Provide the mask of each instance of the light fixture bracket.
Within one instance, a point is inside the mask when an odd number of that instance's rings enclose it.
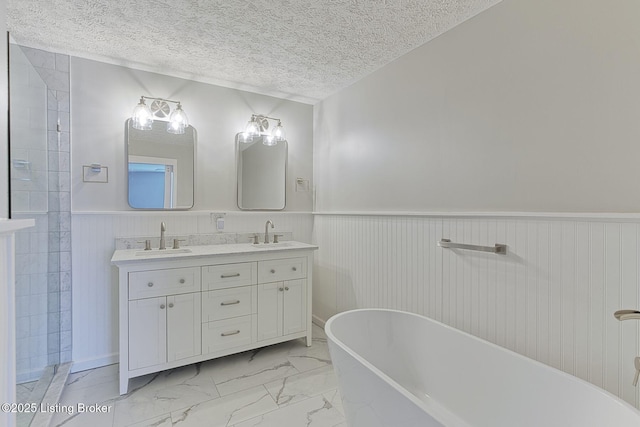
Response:
[[[268,122],[269,117],[261,115],[254,115],[256,121],[262,133],[268,131],[269,125],[269,120]]]
[[[166,119],[170,116],[171,109],[167,101],[160,99],[154,99],[152,103],[150,104],[150,108],[154,116],[159,119]]]

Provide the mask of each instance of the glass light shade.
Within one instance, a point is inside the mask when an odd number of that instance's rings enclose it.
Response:
[[[143,130],[151,130],[153,122],[153,115],[149,107],[145,104],[143,99],[141,99],[139,104],[134,108],[132,116],[132,125],[134,129]]]
[[[273,146],[277,144],[277,142],[276,138],[272,135],[263,135],[263,144],[269,146]]]
[[[185,129],[189,126],[188,119],[185,113],[180,106],[179,102],[176,108],[171,114],[167,126],[167,132],[174,134],[185,134]]]
[[[249,143],[253,142],[253,136],[252,136],[245,132],[241,133],[240,133],[238,137],[239,141],[243,143]]]
[[[253,117],[252,117],[250,121],[248,122],[246,127],[245,132],[248,136],[258,136],[260,133],[260,129],[258,124]]]
[[[286,139],[286,135],[284,129],[281,124],[278,120],[278,125],[274,128],[272,132],[272,136],[277,140],[275,141],[283,141]]]

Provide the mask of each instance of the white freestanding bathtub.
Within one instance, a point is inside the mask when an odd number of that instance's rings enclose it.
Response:
[[[334,316],[326,323],[325,329],[349,427],[429,427],[433,426],[464,427],[640,427],[640,411],[598,387],[563,372],[420,315],[391,310],[367,309],[344,312]]]

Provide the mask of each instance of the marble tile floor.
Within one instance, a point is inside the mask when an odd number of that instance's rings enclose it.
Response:
[[[26,382],[28,383],[16,384],[16,399],[17,403],[24,403],[29,402],[29,398],[37,383],[37,381]]]
[[[58,405],[76,409],[74,414],[59,411],[54,414],[51,426],[62,427],[109,427],[142,426],[171,427],[346,427],[341,401],[327,346],[326,336],[321,328],[313,325],[313,346],[307,348],[303,340],[297,340],[132,379],[129,383],[129,393],[121,397],[118,392],[118,364],[70,375]],[[79,402],[88,405],[102,404],[107,413],[79,413],[77,409]]]

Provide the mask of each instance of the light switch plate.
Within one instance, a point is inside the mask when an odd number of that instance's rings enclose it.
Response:
[[[310,187],[309,184],[309,179],[297,178],[296,181],[296,187],[295,191],[298,192],[308,192]]]

